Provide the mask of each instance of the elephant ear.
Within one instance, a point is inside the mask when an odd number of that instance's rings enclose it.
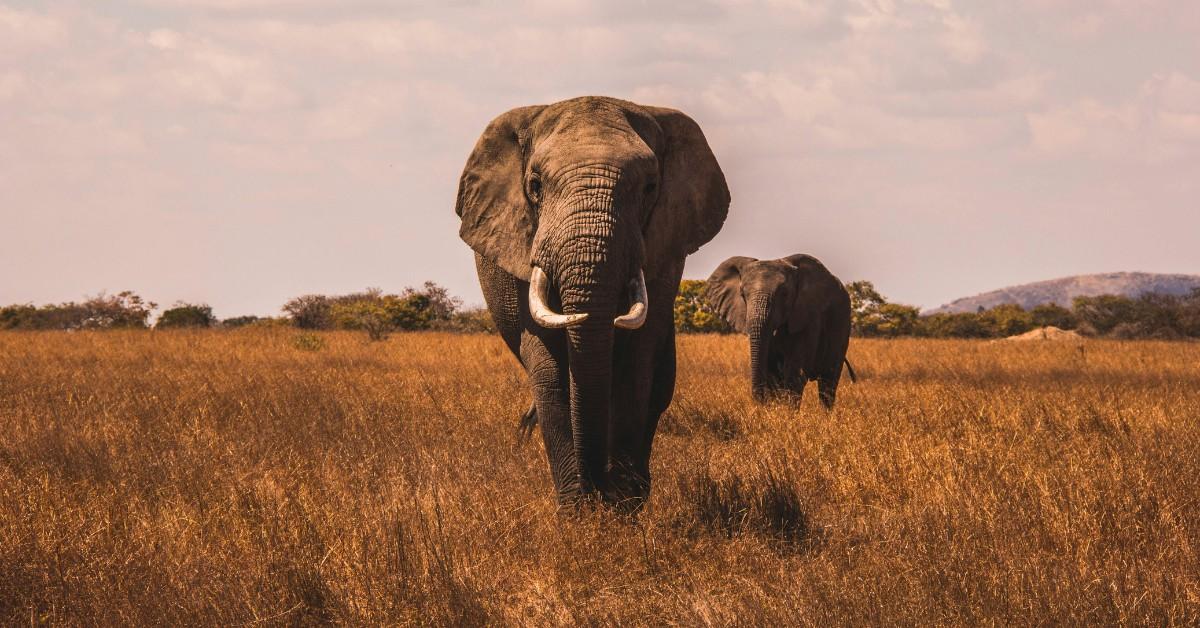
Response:
[[[461,219],[459,235],[473,250],[518,278],[529,281],[531,273],[530,258],[534,228],[533,219],[524,190],[525,153],[529,126],[546,106],[529,106],[510,110],[491,121],[480,137],[467,161],[460,178],[455,211]]]
[[[741,286],[742,282],[741,277],[742,269],[747,265],[758,260],[749,257],[735,256],[726,260],[711,274],[706,283],[705,297],[710,306],[737,331],[742,333],[746,332],[747,306],[742,295]]]
[[[659,275],[668,272],[687,256],[712,239],[720,230],[727,215],[730,198],[724,175],[699,126],[689,117],[673,108],[644,107],[646,111],[656,120],[665,135],[658,155],[661,174],[661,186],[645,232],[647,274]]]

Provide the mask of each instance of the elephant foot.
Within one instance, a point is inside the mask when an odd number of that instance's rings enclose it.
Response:
[[[643,507],[649,496],[650,490],[650,484],[648,473],[614,467],[609,474],[608,483],[601,492],[604,503],[618,513],[631,516],[636,515]]]

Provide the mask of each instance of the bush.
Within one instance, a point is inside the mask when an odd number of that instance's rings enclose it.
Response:
[[[379,288],[370,288],[363,292],[331,297],[320,295],[307,295],[293,299],[284,305],[283,310],[289,315],[293,325],[305,329],[341,329],[366,331],[372,340],[383,340],[391,330],[424,330],[449,326],[462,301],[450,295],[446,289],[433,282],[425,282],[421,289],[407,288],[400,294],[384,294]]]
[[[1077,328],[1078,322],[1073,312],[1069,309],[1053,303],[1047,303],[1036,306],[1029,311],[1032,320],[1033,326],[1037,328],[1051,326],[1066,330]]]
[[[1073,301],[1073,309],[1076,317],[1080,324],[1097,335],[1106,335],[1123,322],[1132,322],[1134,318],[1135,304],[1133,300],[1123,296],[1109,295],[1103,295],[1094,297],[1076,297]]]
[[[156,305],[143,299],[132,291],[124,291],[115,295],[100,294],[81,303],[69,302],[38,307],[29,304],[8,306],[0,309],[0,329],[45,330],[107,329],[112,328],[146,328],[148,319]]]
[[[365,330],[371,340],[382,340],[386,338],[389,331],[394,328],[384,298],[363,299],[333,304],[331,311],[333,322],[339,329]]]
[[[478,307],[456,312],[448,320],[435,325],[435,329],[459,333],[497,333],[497,328],[489,310],[485,307]]]
[[[980,313],[981,322],[989,337],[1007,337],[1024,333],[1030,331],[1034,326],[1032,315],[1017,304],[1002,304]]]
[[[217,319],[213,316],[211,307],[206,304],[189,304],[178,301],[173,307],[164,311],[155,325],[156,329],[181,328],[206,328],[211,327],[217,323]]]
[[[246,315],[244,316],[233,317],[225,319],[220,322],[220,326],[224,328],[238,328],[258,323],[259,321],[272,319],[260,319],[260,317],[252,315]]]
[[[731,326],[714,311],[705,299],[706,282],[702,280],[683,280],[680,284],[679,290],[674,301],[674,323],[676,331],[682,333],[727,333],[732,331]]]
[[[332,325],[332,305],[329,299],[323,295],[304,295],[286,302],[282,309],[290,318],[293,325],[302,329],[329,329]]]
[[[871,282],[861,280],[846,284],[846,289],[850,297],[851,305],[851,330],[854,335],[868,337],[893,337],[912,334],[916,331],[920,316],[918,307],[890,303],[876,290]]]
[[[39,329],[38,308],[30,304],[24,304],[22,305],[12,305],[0,307],[0,329],[6,330],[31,329]]]

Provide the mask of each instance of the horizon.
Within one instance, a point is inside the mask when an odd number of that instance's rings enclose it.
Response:
[[[129,289],[167,309],[174,301],[208,303],[219,316],[276,316],[286,300],[304,294],[344,294],[376,285],[388,293],[434,280],[469,305],[482,305],[470,249],[459,238],[453,202],[462,165],[487,121],[513,107],[595,93],[680,109],[698,121],[723,168],[734,200],[722,232],[688,260],[684,278],[700,279],[733,254],[766,259],[804,251],[820,258],[841,281],[869,280],[891,301],[928,309],[1005,287],[1078,275],[1129,272],[1200,275],[1200,213],[1193,210],[1200,183],[1200,5],[1179,0],[1138,4],[1053,0],[994,5],[946,0],[845,2],[729,0],[638,8],[637,3],[523,2],[514,9],[478,2],[388,7],[368,0],[331,7],[314,0],[122,0],[99,8],[80,2],[0,1],[0,218],[0,305],[60,303]]]

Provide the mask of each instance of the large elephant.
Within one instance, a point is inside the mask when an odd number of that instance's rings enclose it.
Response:
[[[808,255],[799,254],[779,259],[761,261],[748,257],[732,257],[723,262],[707,280],[706,299],[719,315],[738,331],[749,335],[752,394],[760,401],[774,393],[789,392],[799,399],[808,380],[817,380],[820,400],[827,409],[833,406],[844,362],[853,381],[856,377],[846,358],[850,331],[850,298],[842,283],[816,259]]]
[[[521,107],[502,114],[487,126],[467,161],[460,180],[456,211],[461,219],[460,237],[475,251],[477,271],[485,300],[503,339],[529,375],[534,401],[524,420],[540,425],[559,504],[572,506],[595,498],[626,511],[638,510],[650,492],[650,447],[659,417],[672,400],[675,378],[673,307],[686,256],[714,237],[724,223],[730,199],[724,176],[697,123],[679,111],[601,97],[583,97],[547,105]]]

